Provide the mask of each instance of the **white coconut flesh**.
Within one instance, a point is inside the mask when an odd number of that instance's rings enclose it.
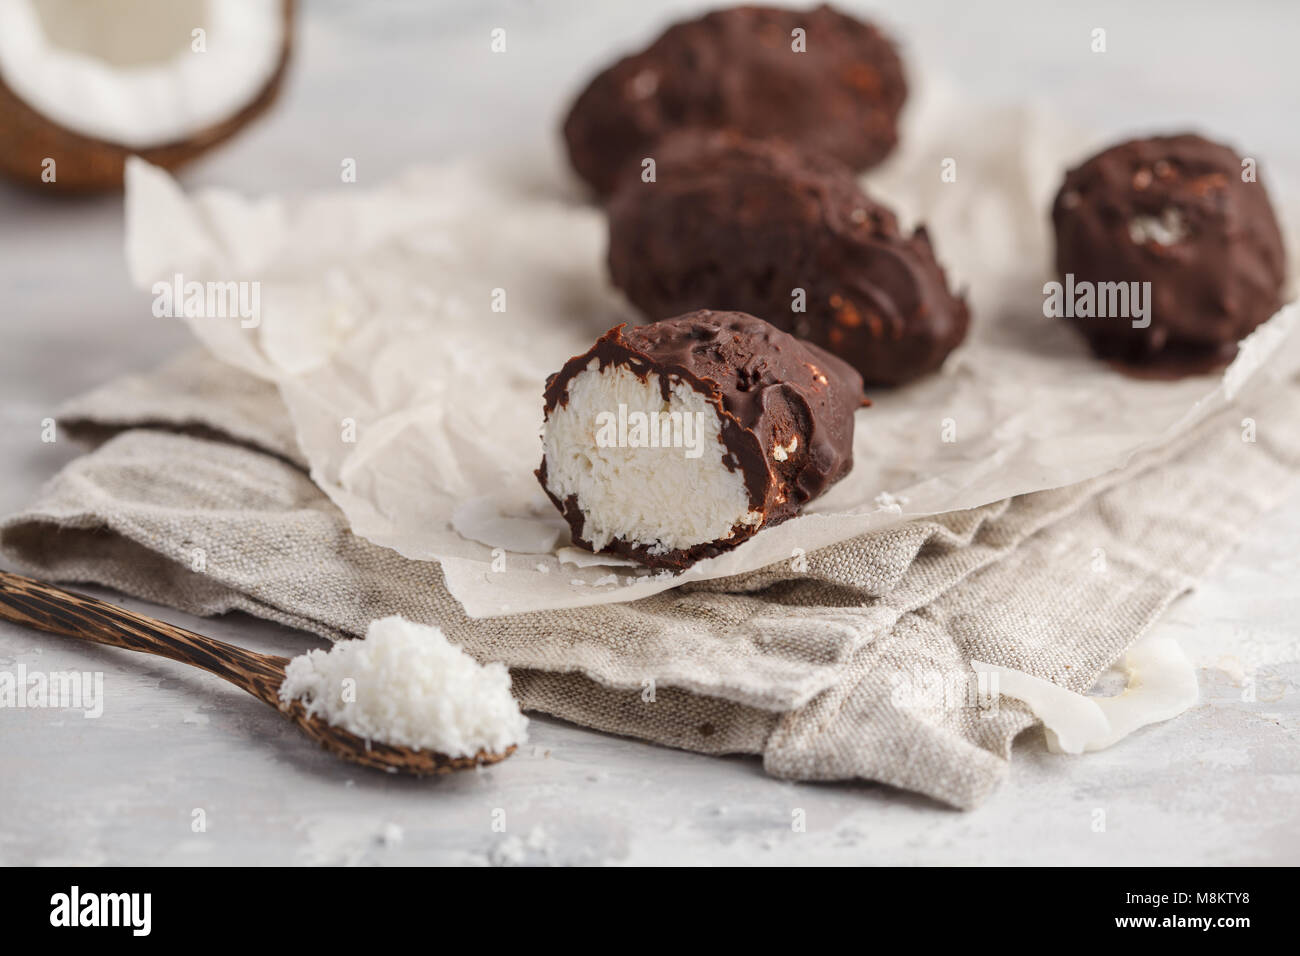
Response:
[[[594,358],[585,370],[572,377],[568,385],[568,402],[552,410],[544,429],[543,440],[548,490],[563,503],[573,494],[584,517],[581,535],[598,551],[616,539],[643,546],[656,554],[729,538],[739,527],[761,525],[762,514],[751,510],[742,472],[727,467],[719,414],[705,396],[683,381],[670,376],[668,400],[664,399],[659,375],[651,373],[643,379],[626,367],[608,364],[603,370]],[[647,422],[658,422],[659,447],[646,447],[645,439],[655,428],[638,433],[636,412],[644,414]],[[628,424],[623,445],[611,440],[622,406]],[[680,442],[674,437],[681,421]]]
[[[13,94],[41,116],[73,132],[137,150],[183,141],[233,117],[256,99],[272,78],[281,60],[286,25],[280,0],[0,0],[0,78]]]

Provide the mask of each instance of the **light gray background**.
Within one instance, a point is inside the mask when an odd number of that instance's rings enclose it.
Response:
[[[777,863],[1300,863],[1300,746],[1295,625],[1300,616],[1299,497],[1249,531],[1247,543],[1159,623],[1160,631],[1178,636],[1201,669],[1202,703],[1176,721],[1146,729],[1109,751],[1079,759],[1049,755],[1037,730],[1018,740],[1009,781],[982,809],[964,814],[873,785],[800,786],[767,779],[756,760],[706,758],[613,738],[539,717],[525,750],[498,768],[437,781],[399,780],[348,768],[303,741],[269,709],[200,671],[0,624],[0,669],[102,670],[108,704],[99,721],[59,711],[0,711],[0,863]],[[616,52],[639,45],[689,4],[640,2],[309,2],[290,79],[274,115],[186,173],[187,185],[224,184],[252,193],[331,188],[343,157],[356,158],[362,183],[376,183],[408,164],[482,152],[546,165],[559,115],[586,75]],[[943,72],[975,100],[1006,101],[1032,95],[1096,131],[1120,133],[1196,126],[1261,156],[1273,191],[1293,198],[1300,171],[1299,5],[1284,3],[954,3],[878,3],[866,8],[901,40],[912,72]],[[17,511],[77,448],[40,442],[40,423],[66,397],[126,372],[146,369],[190,343],[182,327],[150,316],[148,296],[129,287],[123,263],[121,199],[61,200],[0,189],[0,512]],[[243,617],[203,620],[96,591],[131,608],[255,649],[293,655],[316,643],[311,638]],[[507,28],[506,57],[487,54],[490,28]],[[1109,51],[1098,57],[1087,49],[1093,27],[1106,28]],[[806,811],[807,833],[791,832],[793,809]],[[190,832],[195,808],[206,811],[207,833]],[[497,808],[506,811],[506,835],[489,827]],[[1244,679],[1254,679],[1255,701],[1242,701]]]

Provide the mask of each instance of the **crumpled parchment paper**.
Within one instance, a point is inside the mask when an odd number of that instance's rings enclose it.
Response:
[[[1281,375],[1300,361],[1286,343],[1297,311],[1289,306],[1248,339],[1228,373],[1163,383],[1128,379],[1091,358],[1083,342],[1062,320],[1043,317],[1043,283],[1051,279],[1048,209],[1065,170],[1104,143],[1063,128],[1034,108],[973,111],[933,92],[911,108],[900,154],[863,180],[866,187],[913,221],[925,221],[951,280],[970,291],[972,334],[939,374],[899,390],[872,392],[874,406],[857,413],[854,471],[798,518],[764,531],[742,547],[673,576],[578,551],[532,475],[540,460],[541,394],[546,376],[618,321],[639,321],[606,280],[604,215],[563,195],[469,164],[415,169],[379,189],[349,183],[317,196],[252,200],[218,189],[187,196],[167,174],[136,160],[127,176],[127,256],[135,283],[242,280],[259,283],[259,322],[209,315],[184,319],[217,357],[278,384],[316,482],[346,514],[355,533],[412,558],[440,561],[448,587],[473,617],[637,599],[691,580],[746,572],[918,516],[969,508],[1014,495],[1074,483],[1123,465],[1133,455],[1181,433],[1262,374]],[[956,182],[940,177],[945,159],[955,160]]]

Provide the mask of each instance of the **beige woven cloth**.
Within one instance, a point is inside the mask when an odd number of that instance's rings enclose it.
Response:
[[[68,404],[59,417],[67,431],[98,446],[53,477],[32,507],[0,524],[0,549],[11,562],[44,579],[101,583],[138,597],[207,616],[237,609],[336,639],[363,633],[370,619],[394,613],[438,625],[476,657],[510,665],[523,706],[597,729],[706,753],[759,753],[769,774],[804,780],[868,779],[914,790],[963,809],[979,804],[1007,773],[1012,738],[1036,721],[1019,702],[968,697],[971,658],[1016,668],[1082,693],[1165,608],[1237,540],[1251,520],[1289,492],[1300,467],[1300,384],[1287,383],[1256,390],[1173,445],[1096,480],[900,526],[811,554],[804,569],[781,564],[740,577],[702,582],[629,604],[471,621],[447,592],[436,564],[412,561],[353,536],[340,513],[305,474],[283,407],[272,387],[194,352],[147,376],[122,379]],[[1245,417],[1254,419],[1254,441],[1243,440]]]

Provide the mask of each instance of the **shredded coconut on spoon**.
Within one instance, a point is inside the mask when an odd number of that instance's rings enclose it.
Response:
[[[308,716],[319,714],[330,724],[371,740],[458,757],[473,756],[481,751],[498,754],[525,741],[527,721],[510,692],[511,678],[504,664],[481,665],[446,638],[439,628],[415,623],[395,615],[371,622],[365,639],[340,641],[327,651],[317,649],[291,659],[278,695],[285,703],[302,698]]]

